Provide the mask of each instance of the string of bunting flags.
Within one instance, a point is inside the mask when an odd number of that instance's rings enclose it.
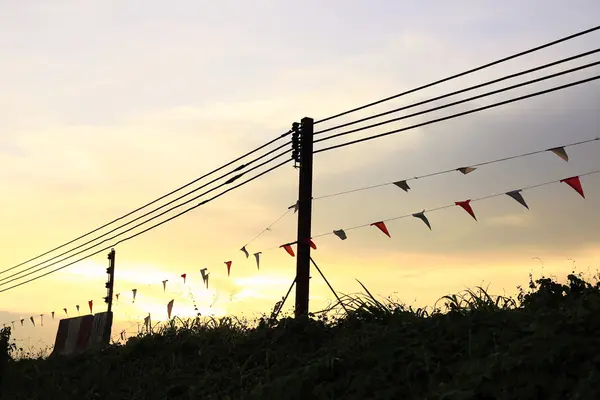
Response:
[[[529,211],[529,206],[522,193],[524,191],[556,183],[563,183],[567,185],[585,199],[585,195],[580,178],[586,176],[599,173],[598,170],[559,180],[547,182],[510,191],[474,199],[461,200],[450,204],[434,208],[361,225],[342,229],[337,229],[308,238],[307,242],[313,250],[317,249],[314,239],[330,235],[334,235],[343,241],[348,238],[347,232],[353,230],[366,227],[373,227],[377,229],[383,234],[391,238],[391,234],[386,223],[397,220],[412,217],[421,220],[432,231],[432,225],[427,215],[432,212],[459,206],[476,221],[478,220],[471,203],[501,196],[508,196]],[[551,152],[568,163],[569,156],[565,148],[600,141],[599,137],[591,139],[555,147],[484,162],[467,166],[437,172],[402,180],[336,193],[314,198],[315,200],[392,184],[407,192],[411,189],[407,182],[409,181],[458,171],[466,176],[482,166],[546,152]],[[248,260],[251,254],[248,249],[249,245],[255,241],[265,233],[271,231],[272,227],[292,211],[297,212],[298,208],[298,202],[288,208],[284,213],[266,228],[239,249]],[[293,246],[298,242],[290,242],[269,249],[253,253],[257,269],[260,270],[262,256],[264,252],[282,249],[292,257],[296,257]],[[210,273],[207,268],[202,268],[200,272],[204,286],[208,289]],[[167,303],[167,317],[171,318],[174,305],[174,298]],[[233,261],[223,261],[227,271],[227,277],[231,276]],[[132,288],[131,293],[132,304],[135,303],[139,288]],[[184,286],[189,278],[187,272],[178,276]],[[166,294],[168,279],[161,280],[164,294]],[[93,313],[94,300],[88,300],[89,312]],[[13,328],[18,321],[23,327],[25,317],[17,321],[11,321]],[[147,327],[150,322],[150,314],[143,320]],[[44,322],[44,314],[39,314],[41,327]],[[118,305],[121,293],[115,293],[115,298]],[[32,315],[29,319],[34,327],[36,325],[35,319]],[[67,307],[63,309],[65,316],[69,315]],[[80,313],[80,305],[75,305],[76,311]],[[52,311],[51,316],[54,321],[56,312]]]
[[[244,245],[241,250],[248,257],[250,255],[246,249],[247,246],[269,231],[278,222],[288,214],[291,210],[288,210],[262,231]],[[200,272],[203,284],[208,289],[209,287],[209,279],[210,273],[207,268],[201,268]],[[174,305],[174,298],[167,303],[167,314],[169,320],[171,317]],[[131,296],[131,303],[134,304],[138,294],[138,288],[134,288],[130,290]],[[169,278],[161,281],[163,289],[163,293],[166,293]],[[151,320],[150,313],[144,320],[144,324],[148,330]],[[254,254],[256,260],[257,268],[260,269],[260,252]],[[93,314],[93,309],[94,301],[89,299],[88,304],[90,314]],[[184,285],[187,283],[188,274],[184,273],[179,276],[181,278]],[[229,277],[231,271],[232,261],[225,262]],[[115,294],[116,304],[119,304],[122,292]],[[65,317],[69,317],[68,308],[62,308]],[[35,319],[32,315],[29,319],[34,327],[36,327]],[[40,314],[40,326],[43,326],[43,318],[45,314]],[[74,306],[80,316],[80,305]],[[20,323],[22,327],[24,326],[25,318],[21,318]],[[55,311],[51,311],[52,320],[55,320]],[[20,320],[10,322],[14,330],[15,328],[15,323]],[[197,312],[198,310],[197,306],[194,305]],[[104,302],[104,298],[101,298],[102,302]],[[6,322],[2,325],[6,327]]]
[[[554,154],[566,162],[570,159],[566,149],[571,147],[600,141],[599,137],[571,143],[547,149],[539,150],[506,157],[455,168],[449,169],[414,177],[401,180],[383,183],[324,195],[317,197],[313,197],[313,201],[342,195],[386,186],[393,185],[407,192],[412,189],[408,182],[414,180],[418,180],[435,176],[457,172],[467,175],[473,172],[483,166],[507,161],[539,154],[550,152]],[[289,209],[294,209],[295,213],[298,209],[298,203],[289,207]]]
[[[458,206],[466,212],[476,221],[479,221],[471,204],[475,202],[502,196],[508,196],[517,202],[528,210],[530,209],[522,193],[524,191],[557,183],[564,183],[570,187],[585,199],[585,195],[580,178],[589,175],[600,173],[600,170],[594,171],[567,178],[530,186],[519,189],[478,198],[459,201],[446,205],[415,213],[411,213],[379,221],[342,229],[334,230],[333,231],[313,236],[313,239],[330,235],[334,235],[343,240],[347,239],[347,231],[353,230],[366,227],[374,227],[390,238],[391,235],[385,223],[388,222],[411,217],[419,219],[432,231],[432,227],[428,217],[424,214]]]

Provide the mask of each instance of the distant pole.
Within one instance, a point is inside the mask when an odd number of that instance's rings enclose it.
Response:
[[[297,258],[296,289],[295,310],[295,318],[301,318],[308,316],[309,310],[309,290],[311,249],[309,243],[311,236],[312,202],[313,158],[313,147],[314,119],[306,117],[301,120],[300,129],[299,154],[300,165],[299,182],[298,211]]]
[[[115,262],[116,254],[113,248],[108,255],[109,265],[106,271],[108,275],[108,281],[105,286],[107,290],[107,296],[105,297],[105,301],[108,305],[108,313],[112,312],[113,293],[114,283],[114,278]]]

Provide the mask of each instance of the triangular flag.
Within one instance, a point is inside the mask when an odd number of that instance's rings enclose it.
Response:
[[[163,291],[166,292],[166,284],[168,281],[169,280],[164,280],[163,282],[162,280],[163,287]]]
[[[309,239],[308,241],[310,246],[313,250],[317,250],[317,246],[316,245],[312,240],[313,239]]]
[[[260,256],[262,253],[260,252],[258,252],[254,254],[256,261],[258,271],[259,269],[260,271]]]
[[[529,209],[529,208],[526,202],[521,193],[522,190],[516,190],[508,192],[506,194],[515,200],[526,208]]]
[[[68,313],[67,308],[63,308],[63,310],[68,317]]]
[[[461,207],[467,212],[477,221],[477,219],[472,208],[470,204],[471,200],[469,199],[465,201],[455,202],[455,206],[456,205]]]
[[[125,340],[125,331],[121,331],[120,336],[121,336],[121,340]]]
[[[89,309],[90,309],[90,313],[93,313],[93,300],[89,300],[91,301],[88,301]]]
[[[186,275],[185,273],[181,275],[181,278],[183,278],[183,281],[185,285],[186,281],[187,273]]]
[[[79,305],[76,305],[76,309],[79,314],[80,309]]]
[[[296,203],[291,206],[288,207],[288,209],[292,209],[292,208],[294,209],[294,213],[296,213],[299,209],[299,201],[296,202]]]
[[[209,284],[209,277],[210,273],[209,272],[206,276],[206,287],[208,290]]]
[[[280,248],[283,248],[290,256],[294,257],[295,255],[295,254],[291,245],[289,244],[283,244],[285,245],[281,245]]]
[[[401,180],[403,181],[398,181],[393,183],[393,184],[402,189],[406,192],[407,192],[411,189],[408,184],[406,180]]]
[[[35,322],[33,316],[32,317],[31,315],[30,320],[32,323],[35,328]]]
[[[133,299],[132,303],[134,303],[136,298],[137,293],[137,289],[132,289]]]
[[[119,300],[120,293],[117,293],[116,296],[117,303]]]
[[[206,283],[207,277],[207,268],[204,268],[200,270],[200,272],[202,276],[203,282]]]
[[[466,175],[476,170],[476,168],[472,167],[461,167],[456,170]]]
[[[244,246],[239,250],[241,251],[245,254],[246,258],[249,258],[249,253],[246,248],[246,246]]]
[[[228,276],[230,276],[230,272],[232,263],[232,261],[229,261],[225,262],[225,263],[227,267]]]
[[[564,147],[560,146],[561,147],[552,148],[547,150],[552,152],[562,159],[567,162],[569,161],[569,157]]]
[[[144,324],[147,331],[149,331],[150,327],[150,314],[144,318]]]
[[[53,311],[52,310],[51,315],[53,320],[54,320],[55,312]]]
[[[167,308],[168,314],[168,318],[170,321],[171,317],[172,310],[173,308],[174,300],[172,300],[168,303]]]
[[[21,319],[20,321],[21,325],[22,327],[24,323],[24,319]]]
[[[371,224],[371,226],[375,226],[376,227],[389,237],[391,238],[391,237],[387,228],[384,222],[382,221],[378,222],[376,222]]]
[[[578,176],[577,176],[569,178],[559,181],[567,184],[571,187],[584,198],[586,198],[585,197],[580,179]]]
[[[347,236],[344,230],[334,230],[333,233],[342,240],[346,240],[347,238]]]
[[[428,219],[425,215],[425,210],[421,211],[423,212],[416,213],[412,215],[413,217],[421,219],[426,225],[430,230],[432,229],[430,223]]]
[[[44,314],[40,314],[40,321],[42,328],[43,326],[43,318]]]

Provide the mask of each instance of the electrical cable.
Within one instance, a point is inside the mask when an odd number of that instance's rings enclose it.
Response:
[[[576,55],[526,70],[508,75],[479,84],[445,94],[405,106],[397,108],[384,112],[349,122],[315,132],[314,135],[317,135],[363,122],[401,111],[412,108],[449,97],[487,86],[520,76],[535,72],[586,56],[600,52],[600,48],[582,53]]]
[[[32,266],[22,271],[0,279],[1,282],[20,273],[24,272],[39,266],[87,245],[118,230],[144,218],[145,217],[157,211],[174,203],[179,200],[204,188],[229,175],[238,170],[234,170],[219,177],[193,190],[188,192],[183,195],[148,212],[132,220],[98,236],[67,251]],[[197,199],[202,196],[207,194],[227,184],[231,183],[247,173],[252,171],[281,156],[285,155],[286,151],[268,161],[239,174],[218,186],[175,207],[167,210],[167,212]],[[290,144],[291,143],[287,143],[258,158],[261,159],[265,157],[263,156],[269,155],[278,150]],[[15,268],[15,267],[2,271],[0,274],[7,272]],[[257,160],[252,160],[252,161],[246,165],[249,165]]]
[[[600,79],[600,75],[598,75],[585,79],[558,86],[548,89],[522,96],[484,106],[428,121],[410,126],[390,131],[376,135],[324,148],[314,151],[315,154],[328,151],[371,140],[394,134],[421,127],[467,115],[504,105],[519,101],[560,90],[572,87]]]
[[[0,272],[1,274],[19,267],[25,264],[38,259],[68,245],[73,243],[98,231],[135,213],[144,209],[173,194],[186,188],[203,179],[220,171],[245,158],[267,147],[285,137],[291,133],[291,129],[289,131],[270,141],[221,166],[168,193],[142,206],[141,206],[130,212],[90,231],[72,240],[54,248],[28,260]],[[259,160],[270,153],[266,154],[246,164],[242,164],[232,171],[234,173]],[[282,146],[277,149],[283,148]]]
[[[365,109],[421,90],[464,76],[519,57],[529,54],[584,35],[591,33],[600,29],[600,25],[592,28],[564,37],[542,45],[517,53],[466,71],[441,79],[419,87],[361,106],[337,114],[317,121],[316,120],[315,124],[321,123]]]
[[[391,185],[399,181],[407,182],[413,180],[419,180],[425,178],[441,175],[458,171],[466,166],[467,164],[465,164],[459,168],[449,169],[413,177],[402,180],[367,186],[349,190],[337,192],[316,197],[312,200],[319,200],[338,196],[357,192],[381,187]],[[600,141],[600,137],[595,138],[554,147],[550,149],[539,150],[501,158],[474,164],[468,164],[469,167],[478,167],[525,157],[547,152],[553,149],[562,148],[566,148],[593,142]]]
[[[237,185],[222,192],[216,195],[211,198],[189,208],[167,219],[133,235],[120,240],[102,249],[78,259],[60,267],[25,281],[1,290],[0,293],[4,292],[37,280],[66,268],[76,263],[110,249],[124,242],[128,241],[177,218],[201,206],[222,196],[227,193],[248,183],[286,164],[290,160],[286,160]],[[12,280],[11,282],[29,276],[51,266],[58,264],[61,260],[20,277]],[[10,282],[4,282],[1,286],[10,283]]]
[[[314,141],[315,144],[321,142],[365,130],[384,125],[417,116],[440,110],[486,97],[529,85],[575,72],[588,68],[600,65],[600,60],[592,63],[587,64],[531,80],[506,87],[488,92],[450,103],[445,104],[399,117],[376,123],[362,127],[339,133],[323,138]]]
[[[199,195],[180,204],[170,208],[128,229],[102,241],[76,253],[70,255],[58,261],[38,269],[36,272],[44,269],[75,256],[116,238],[166,214],[167,213],[183,206],[230,183],[229,181],[228,181]],[[74,250],[73,249],[60,255],[30,267],[8,276],[0,279],[0,286],[3,286],[12,281],[28,276],[29,274],[14,278],[16,276],[22,274],[53,260]],[[286,151],[256,166],[245,172],[246,173],[250,172],[267,164],[288,153],[287,149]],[[219,196],[198,203],[202,205],[218,197]],[[228,192],[226,190],[223,194]],[[235,188],[239,186],[234,186]]]

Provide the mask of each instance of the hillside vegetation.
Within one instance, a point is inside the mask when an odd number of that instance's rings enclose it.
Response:
[[[288,318],[272,321],[265,319],[251,325],[233,319],[173,321],[159,332],[130,339],[126,345],[114,345],[103,350],[70,358],[56,357],[14,360],[9,357],[9,341],[5,330],[0,340],[5,355],[0,354],[3,399],[25,399],[356,399],[600,399],[600,283],[592,284],[575,275],[569,275],[566,285],[545,277],[533,283],[515,299],[489,296],[482,288],[442,298],[443,308],[430,311],[411,309],[391,301],[379,302],[369,295],[343,298],[347,313],[299,321]]]

